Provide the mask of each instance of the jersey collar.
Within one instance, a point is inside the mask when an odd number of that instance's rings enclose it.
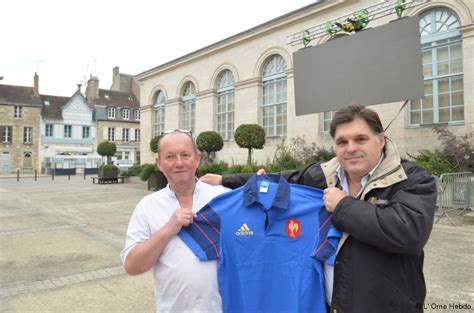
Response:
[[[244,186],[244,206],[250,206],[256,202],[260,203],[258,200],[258,182],[263,180],[267,180],[278,184],[278,187],[275,198],[272,205],[279,208],[288,209],[290,187],[287,181],[281,175],[277,174],[267,174],[258,176],[255,174],[250,178]]]

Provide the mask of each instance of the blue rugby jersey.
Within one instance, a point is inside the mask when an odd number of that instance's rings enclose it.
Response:
[[[201,261],[219,259],[218,278],[220,291],[225,312],[326,312],[324,289],[324,278],[322,262],[332,264],[335,258],[335,252],[341,233],[330,225],[330,214],[324,209],[321,190],[300,185],[289,184],[282,176],[269,174],[261,176],[254,175],[244,186],[216,197],[198,212],[194,224],[181,230],[179,236],[198,257]]]

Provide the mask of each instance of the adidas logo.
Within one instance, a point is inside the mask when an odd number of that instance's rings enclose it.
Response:
[[[250,229],[246,223],[244,223],[236,232],[235,234],[238,236],[249,236],[254,234],[254,232]]]

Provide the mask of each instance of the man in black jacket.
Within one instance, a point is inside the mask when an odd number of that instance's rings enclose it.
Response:
[[[432,230],[436,198],[435,179],[424,170],[409,162],[401,159],[396,147],[383,133],[383,128],[377,113],[360,105],[353,105],[337,111],[330,126],[330,133],[335,143],[336,157],[325,163],[313,164],[302,170],[284,174],[289,182],[324,189],[324,201],[326,209],[333,213],[332,224],[345,233],[340,242],[334,267],[326,265],[324,270],[327,302],[331,313],[359,313],[422,312],[426,291],[423,273],[423,248],[427,241]],[[249,175],[238,174],[221,177],[217,175],[206,175],[202,179],[207,182],[234,188],[241,186]]]

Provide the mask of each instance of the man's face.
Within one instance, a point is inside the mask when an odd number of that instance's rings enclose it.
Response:
[[[196,170],[200,162],[200,155],[194,151],[192,142],[189,135],[177,132],[165,135],[160,142],[160,151],[157,159],[156,160],[157,165],[166,177],[172,188],[181,187],[193,184]]]
[[[336,127],[335,138],[336,154],[340,164],[350,178],[354,179],[358,179],[367,174],[375,167],[379,160],[385,143],[384,136],[381,134],[377,135],[372,132],[365,120],[361,119],[357,119],[352,122],[342,124]]]

